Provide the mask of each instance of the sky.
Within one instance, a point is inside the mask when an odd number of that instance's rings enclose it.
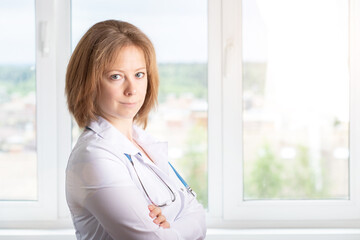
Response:
[[[74,48],[80,38],[94,23],[108,19],[117,19],[127,21],[137,26],[146,33],[153,43],[156,49],[158,62],[207,62],[208,52],[207,0],[184,0],[178,1],[170,0],[72,0],[72,47]],[[35,0],[2,0],[0,4],[0,64],[28,63],[33,64],[35,60]],[[264,10],[260,11],[262,5],[279,17],[284,12],[278,6],[286,4],[290,7],[299,4],[304,7],[308,6],[312,7],[317,3],[325,7],[336,1],[319,0],[313,1],[285,0],[273,0],[270,5],[268,0],[242,0],[242,17],[243,21],[242,28],[242,52],[244,61],[259,62],[265,62],[268,58],[268,22],[264,21]],[[299,15],[299,21],[306,20],[303,15]]]
[[[34,1],[14,0],[2,0],[0,4],[0,64],[34,64],[35,60],[35,8]]]
[[[107,0],[103,1],[97,0],[90,1],[86,0],[73,0],[72,7],[72,19],[73,47],[89,27],[95,23],[101,21],[108,19],[116,19],[130,22],[138,27],[147,34],[154,44],[157,56],[159,62],[207,62],[207,0],[201,0],[194,1],[190,0],[175,1],[163,0],[141,0],[131,1]]]
[[[72,0],[72,43],[73,49],[80,38],[90,26],[99,21],[110,19],[116,19],[130,22],[138,27],[146,33],[154,44],[159,62],[207,62],[207,0],[201,0],[194,1],[190,0],[175,1],[163,0],[132,0]],[[0,64],[35,63],[35,8],[33,0],[2,0],[0,4]]]
[[[130,22],[145,32],[152,41],[156,49],[158,62],[203,62],[207,63],[208,51],[207,0],[183,0],[179,1],[161,0],[72,0],[72,47],[74,48],[81,37],[94,23],[108,19],[116,19]],[[35,60],[35,8],[33,0],[3,0],[0,4],[0,52],[0,64],[28,63],[33,64]],[[244,24],[244,43],[247,47],[243,52],[244,59],[252,61],[262,61],[266,60],[264,45],[256,41],[264,38],[264,26],[261,20],[255,1],[247,0],[243,2]]]

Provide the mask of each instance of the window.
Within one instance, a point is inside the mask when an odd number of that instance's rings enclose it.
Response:
[[[65,77],[66,64],[70,51],[66,52],[66,44],[70,45],[66,32],[70,29],[66,24],[66,12],[68,8],[65,3],[43,0],[19,0],[3,2],[0,17],[2,19],[0,27],[4,34],[0,37],[1,55],[1,79],[0,83],[1,93],[1,162],[1,178],[0,223],[2,227],[43,227],[46,220],[46,226],[70,226],[64,193],[64,170],[70,150],[70,135],[63,129],[70,129],[69,117],[65,107],[64,90],[64,81],[59,81]],[[56,21],[59,17],[63,21]]]
[[[242,23],[243,121],[244,200],[273,199],[349,199],[349,68],[348,64],[349,52],[348,38],[349,14],[348,1],[313,1],[309,3],[301,1],[278,1],[283,6],[280,10],[270,2],[249,0],[243,0]],[[308,16],[304,20],[303,15]]]
[[[33,1],[5,1],[1,10],[1,31],[4,33],[1,38],[1,91],[1,119],[1,175],[2,193],[0,205],[1,212],[0,219],[9,221],[13,220],[44,219],[52,218],[56,213],[56,199],[53,194],[56,189],[56,150],[56,142],[46,141],[56,136],[56,125],[51,124],[56,114],[56,99],[49,97],[55,90],[45,78],[51,78],[55,74],[50,70],[53,65],[51,53],[48,52],[49,43],[45,36],[49,26],[46,25],[46,21],[39,21],[43,16],[38,12],[39,6]],[[35,40],[40,31],[44,34],[39,35],[43,45],[37,44],[35,49]],[[49,109],[51,106],[54,110]]]
[[[0,50],[1,54],[0,59],[0,110],[1,114],[0,125],[0,178],[1,187],[0,199],[3,201],[20,200],[37,200],[37,181],[36,122],[36,81],[35,77],[36,73],[35,62],[35,7],[32,1],[21,1],[21,5],[16,2],[7,1],[2,8],[0,16],[1,20],[0,30],[3,34],[1,40]],[[6,24],[10,20],[12,24]]]
[[[359,194],[357,177],[354,173],[359,156],[353,145],[357,138],[357,93],[353,86],[357,86],[358,72],[354,67],[358,59],[355,40],[360,35],[357,28],[359,7],[352,1],[268,1],[244,0],[240,3],[233,1],[224,2],[223,11],[227,13],[223,25],[224,66],[223,73],[223,109],[224,143],[223,147],[224,175],[224,219],[242,221],[253,220],[253,222],[241,222],[242,226],[305,227],[326,227],[341,219],[337,226],[349,226],[349,221],[357,218],[360,210],[356,204]]]
[[[64,192],[64,176],[67,160],[79,131],[72,123],[64,95],[66,67],[72,51],[81,35],[95,22],[111,18],[129,21],[140,27],[151,38],[157,50],[161,84],[158,111],[150,116],[148,130],[155,136],[170,142],[169,151],[170,159],[198,193],[201,201],[208,209],[208,227],[246,228],[360,227],[360,182],[359,167],[360,151],[356,144],[360,141],[360,67],[360,2],[355,0],[344,1],[252,0],[178,1],[169,5],[163,1],[107,1],[101,4],[94,1],[17,0],[4,2],[0,12],[0,28],[5,33],[7,25],[1,24],[13,19],[11,30],[18,26],[16,31],[0,37],[0,186],[0,227],[68,227],[72,227]],[[9,159],[20,156],[29,165],[19,165]],[[12,54],[20,49],[22,54]],[[13,87],[15,80],[21,83]]]

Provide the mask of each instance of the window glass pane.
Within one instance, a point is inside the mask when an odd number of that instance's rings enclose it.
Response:
[[[115,19],[127,21],[137,26],[147,34],[152,41],[156,50],[160,76],[159,105],[156,112],[152,113],[146,130],[156,137],[169,142],[169,160],[175,164],[179,171],[198,195],[198,199],[207,207],[207,4],[207,0],[193,1],[188,0],[172,2],[159,0],[149,1],[142,0],[130,1],[124,1],[108,0],[104,2],[79,0],[72,0],[72,42],[74,48],[81,37],[94,23],[108,19]],[[75,126],[73,129],[74,143],[80,131]]]
[[[244,159],[244,195],[246,200],[257,199],[349,199],[349,115],[348,16],[348,1],[336,0],[243,0],[243,129]]]
[[[28,0],[6,0],[1,2],[0,16],[0,114],[0,200],[37,200],[37,165],[36,142],[36,93],[35,70],[35,6],[34,1]]]

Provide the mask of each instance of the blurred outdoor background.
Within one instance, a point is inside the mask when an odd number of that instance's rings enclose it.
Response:
[[[347,1],[335,0],[243,0],[242,11],[242,48],[243,56],[242,73],[242,80],[243,118],[243,152],[235,157],[244,164],[244,200],[287,199],[349,199],[349,120],[348,13]],[[118,1],[114,0],[98,1],[72,0],[72,50],[87,29],[95,23],[107,19],[118,19],[131,22],[145,32],[154,43],[157,53],[160,78],[159,105],[157,111],[151,114],[147,130],[158,138],[169,142],[169,159],[197,193],[200,202],[207,206],[208,121],[207,12],[206,0],[193,1],[187,0],[169,3],[161,0],[147,1]],[[35,17],[34,1],[4,1],[0,14],[0,52],[0,200],[37,200],[36,112]],[[73,130],[73,145],[80,131],[74,123]],[[12,18],[12,25],[5,24]]]

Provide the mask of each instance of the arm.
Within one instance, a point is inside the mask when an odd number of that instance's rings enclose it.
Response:
[[[149,214],[148,204],[142,193],[134,184],[124,163],[120,160],[104,159],[91,159],[93,160],[84,161],[78,167],[77,172],[81,174],[82,183],[80,188],[84,190],[86,194],[83,204],[86,209],[98,220],[105,230],[114,239],[144,239],[148,240],[157,239],[181,239],[177,231],[171,228],[165,229],[155,224]]]
[[[189,240],[200,240],[205,239],[206,231],[205,212],[202,205],[197,202],[196,198],[187,195],[185,199],[186,203],[183,211],[175,220],[170,227],[175,229],[181,233],[182,238]]]
[[[170,226],[169,222],[167,222],[166,218],[161,212],[161,208],[151,204],[151,205],[148,206],[150,212],[149,214],[151,218],[154,218],[153,222],[157,224],[161,227],[166,228],[170,228]]]

